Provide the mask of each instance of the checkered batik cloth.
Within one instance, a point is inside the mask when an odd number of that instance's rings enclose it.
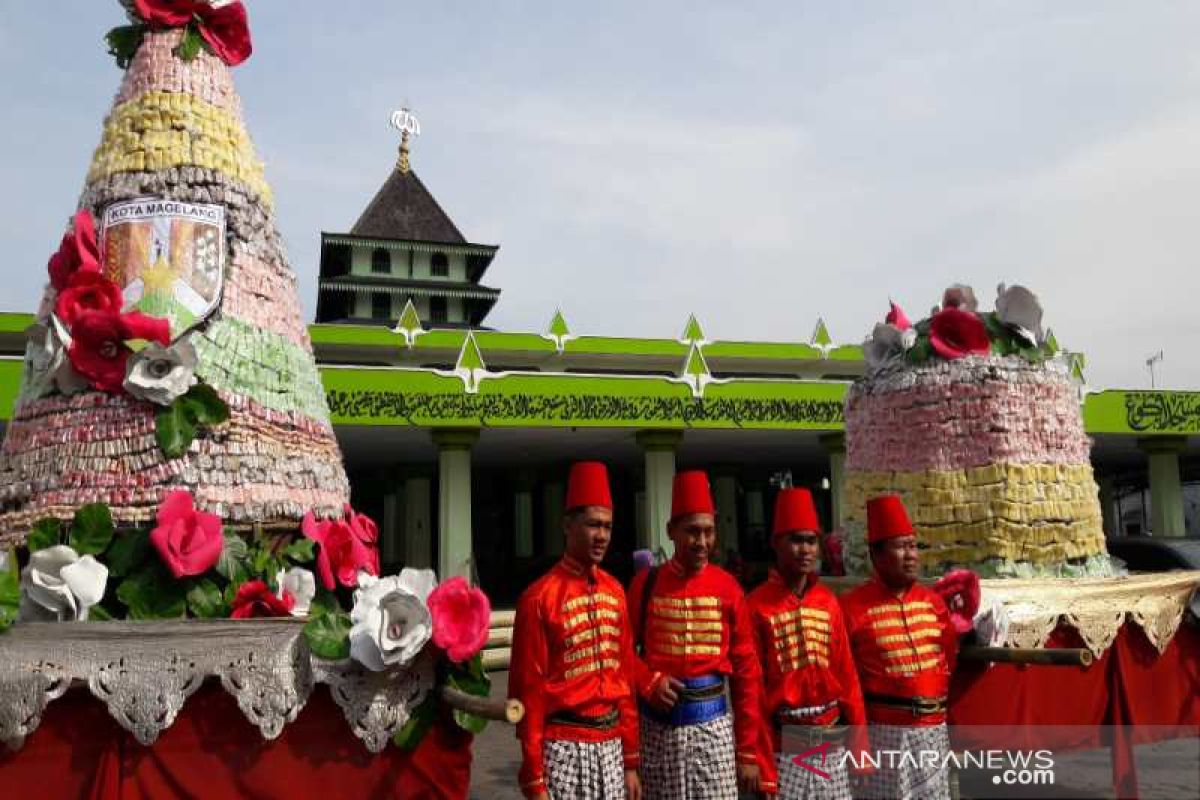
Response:
[[[641,720],[642,773],[645,800],[738,800],[732,716],[728,713],[709,722],[679,726],[665,725],[643,715]]]
[[[879,769],[869,776],[865,790],[860,797],[871,800],[950,800],[949,769],[945,762],[945,755],[949,749],[948,729],[944,723],[936,726],[904,726],[870,725],[870,741],[872,750],[882,755]],[[922,764],[922,752],[938,752],[937,763],[929,763],[929,758]],[[897,754],[889,757],[896,759],[895,768],[888,768],[888,752]],[[912,759],[899,760],[902,753],[912,753]]]
[[[561,740],[544,740],[543,757],[548,791],[552,800],[621,800],[625,799],[624,764],[621,739],[616,738],[601,742],[584,742]]]
[[[828,778],[796,764],[792,760],[795,754],[778,753],[776,757],[779,779],[779,796],[780,800],[854,800],[845,763],[845,751],[841,746],[833,745],[829,749],[822,764],[819,756],[809,757],[805,762],[827,774]]]

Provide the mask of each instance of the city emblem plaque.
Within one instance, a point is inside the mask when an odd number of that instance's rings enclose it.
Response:
[[[173,340],[209,316],[218,305],[224,276],[225,248],[225,208],[219,205],[197,204],[159,198],[141,198],[109,205],[103,210],[100,243],[103,273],[121,288],[124,299],[123,311],[135,311],[169,320]]]

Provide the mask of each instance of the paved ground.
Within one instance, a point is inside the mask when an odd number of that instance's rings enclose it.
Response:
[[[1055,755],[1054,785],[1023,788],[990,786],[990,775],[968,774],[962,777],[962,798],[1033,798],[1049,800],[1105,800],[1113,797],[1109,751],[1104,750]],[[1190,800],[1200,797],[1200,739],[1189,739],[1138,746],[1137,754],[1141,800]],[[492,723],[475,742],[470,799],[475,800],[521,800],[522,796],[517,788],[517,771],[519,767],[519,749],[512,726]],[[507,672],[492,674],[492,696],[501,697],[507,694]]]

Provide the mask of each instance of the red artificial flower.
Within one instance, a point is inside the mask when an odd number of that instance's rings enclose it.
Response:
[[[952,360],[971,355],[986,355],[990,350],[990,342],[985,325],[976,314],[948,305],[932,317],[930,332],[930,342],[936,352],[945,359]]]
[[[325,589],[333,590],[337,583],[349,587],[357,586],[357,573],[362,570],[374,575],[379,575],[379,555],[375,546],[364,543],[347,522],[340,520],[328,520],[318,521],[310,511],[302,520],[301,529],[304,535],[318,544],[317,570]]]
[[[183,490],[176,490],[167,495],[158,508],[156,519],[158,524],[150,533],[149,539],[172,574],[177,578],[202,574],[214,566],[219,559],[224,544],[221,519],[217,515],[196,510],[190,492]]]
[[[911,328],[911,322],[900,307],[894,302],[890,302],[890,309],[885,318],[886,323],[894,326],[899,330],[903,331]]]
[[[344,519],[357,539],[371,551],[373,558],[374,574],[380,574],[379,554],[377,545],[378,539],[378,528],[375,522],[368,516],[354,511],[347,503],[344,507]]]
[[[106,312],[112,314],[120,314],[124,301],[120,287],[98,271],[76,271],[71,276],[65,288],[60,291],[55,304],[55,313],[70,329],[80,314],[87,311]]]
[[[451,662],[461,663],[471,658],[483,648],[487,641],[489,633],[491,608],[488,598],[480,589],[470,586],[462,576],[455,576],[436,587],[428,596],[427,605],[433,621],[432,639],[435,645],[445,650]]]
[[[977,574],[968,569],[957,569],[951,571],[935,582],[933,588],[942,598],[946,605],[950,615],[951,621],[959,635],[967,633],[974,627],[973,620],[980,606],[980,586]]]
[[[252,44],[248,24],[248,17],[243,3],[239,0],[215,7],[205,0],[135,0],[138,15],[152,27],[173,28],[186,26],[195,19],[200,34],[218,57],[230,66],[235,66],[246,60],[252,53]]]
[[[164,319],[149,317],[139,312],[119,315],[113,312],[84,310],[78,314],[71,329],[71,344],[68,350],[68,357],[75,371],[87,379],[95,389],[115,394],[122,392],[128,358],[132,353],[126,342],[135,338],[157,342],[165,346],[170,342],[169,323]]]
[[[254,580],[243,583],[239,588],[233,601],[230,617],[236,619],[279,617],[289,616],[294,606],[294,599],[290,593],[283,592],[281,597],[273,593],[263,580]]]
[[[93,217],[87,209],[80,209],[74,217],[71,230],[64,234],[58,251],[49,259],[48,268],[51,284],[55,290],[61,291],[66,288],[71,277],[78,272],[100,272],[99,251]]]

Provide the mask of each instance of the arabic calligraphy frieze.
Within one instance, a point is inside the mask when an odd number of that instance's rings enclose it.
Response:
[[[1200,393],[1152,392],[1126,392],[1125,399],[1126,423],[1131,430],[1138,432],[1200,432]]]
[[[331,390],[326,395],[334,419],[404,419],[411,425],[428,421],[473,419],[482,423],[525,422],[532,424],[682,424],[777,425],[784,427],[800,425],[840,428],[844,422],[842,402],[834,400],[723,398],[671,398],[642,396],[510,394],[494,395],[349,390]]]

